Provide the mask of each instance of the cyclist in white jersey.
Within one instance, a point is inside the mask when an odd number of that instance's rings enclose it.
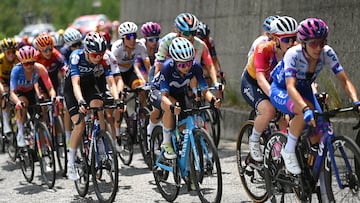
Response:
[[[295,152],[295,148],[298,138],[307,124],[313,126],[316,124],[314,118],[313,110],[322,111],[313,93],[311,85],[325,65],[328,65],[341,83],[345,91],[353,101],[355,108],[359,109],[360,103],[354,86],[349,79],[339,61],[337,56],[332,48],[327,45],[328,27],[323,20],[315,18],[308,18],[300,23],[298,27],[298,39],[302,43],[289,49],[286,53],[283,59],[277,66],[272,74],[273,81],[271,85],[270,98],[273,105],[278,109],[285,113],[294,115],[288,133],[287,143],[281,153],[284,159],[287,170],[293,174],[300,174],[301,170]],[[320,175],[320,188],[323,201],[327,199],[324,183],[323,172]],[[314,136],[310,138],[312,143],[319,142],[319,136]]]

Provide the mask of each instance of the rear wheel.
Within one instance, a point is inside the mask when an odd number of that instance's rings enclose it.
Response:
[[[250,199],[256,202],[262,202],[266,201],[267,197],[267,191],[266,191],[263,166],[262,164],[255,161],[250,157],[250,153],[248,145],[249,138],[252,133],[253,126],[255,122],[250,120],[244,123],[240,129],[237,137],[236,144],[236,153],[237,165],[240,178],[242,184],[244,188]]]
[[[20,167],[23,174],[27,182],[31,183],[33,179],[34,175],[34,159],[35,153],[33,150],[26,147],[24,148],[19,149]]]
[[[94,148],[92,148],[91,166],[92,178],[96,195],[100,202],[113,202],[116,196],[118,188],[118,174],[119,176],[117,157],[115,146],[113,144],[112,138],[110,134],[106,131],[100,131],[97,136],[98,150],[99,150],[96,154]]]
[[[75,161],[75,166],[80,178],[78,180],[74,181],[76,189],[80,197],[85,197],[88,191],[89,185],[90,168],[89,165],[87,158],[88,154],[89,154],[89,150],[87,137],[85,138],[83,137],[86,135],[83,135],[82,140],[81,140],[78,152],[81,153],[77,157]],[[87,141],[85,142],[84,143],[84,138]]]
[[[324,162],[324,169],[325,183],[329,200],[331,202],[335,201],[335,198],[344,202],[358,202],[360,198],[360,185],[359,168],[356,168],[360,162],[360,149],[353,140],[347,137],[341,136],[336,136],[332,141],[332,146],[334,154],[335,155],[332,157],[329,151],[327,151],[326,158]],[[337,181],[337,174],[339,179]],[[338,184],[340,180],[341,185]]]
[[[138,122],[138,132],[140,137],[139,144],[141,153],[147,166],[150,168],[151,163],[150,152],[150,145],[148,142],[147,130],[148,118],[141,120],[139,124]]]
[[[120,121],[120,134],[117,138],[117,141],[119,145],[122,149],[119,153],[120,160],[126,165],[130,165],[132,161],[133,153],[133,146],[132,137],[129,132],[129,125],[128,127],[129,122],[133,122],[132,121],[131,117],[130,119],[127,112],[125,112],[121,114]]]

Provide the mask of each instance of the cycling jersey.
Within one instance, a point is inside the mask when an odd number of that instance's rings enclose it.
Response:
[[[205,43],[208,48],[209,52],[211,57],[215,57],[217,55],[215,47],[215,44],[213,38],[209,36],[206,37],[201,39],[205,42]]]
[[[13,68],[11,72],[10,83],[10,89],[11,91],[22,92],[28,92],[33,90],[34,88],[34,84],[37,83],[39,78],[43,80],[46,87],[48,89],[52,87],[52,84],[47,71],[45,67],[41,64],[37,63],[34,64],[34,69],[30,81],[26,78],[23,66],[20,62],[13,67]]]
[[[195,60],[203,63],[207,66],[209,66],[213,64],[212,58],[211,57],[209,53],[209,50],[205,43],[199,38],[195,36],[194,39],[193,46],[194,44],[195,54]],[[170,33],[166,35],[160,40],[160,42],[159,49],[157,54],[156,55],[156,62],[161,63],[165,61],[169,56],[168,50],[171,43],[173,39],[177,37],[177,33]]]
[[[254,40],[248,53],[248,58],[251,57],[251,56],[254,51],[256,46],[261,43],[269,41],[269,40],[268,36],[264,35],[262,35],[260,36]]]
[[[19,61],[16,56],[13,62],[8,62],[10,61],[6,60],[6,57],[4,53],[1,53],[0,56],[0,79],[4,80],[5,84],[9,85],[10,83],[10,78],[11,70]],[[18,55],[18,51],[16,51],[16,55]]]
[[[270,41],[268,42],[261,43],[257,45],[254,52],[249,59],[249,60],[246,66],[246,70],[251,77],[252,78],[256,80],[256,73],[258,72],[262,72],[265,74],[265,78],[269,81],[271,80],[270,73],[276,65],[278,62],[276,58],[275,51],[275,41]]]
[[[125,46],[123,42],[123,38],[115,42],[112,46],[111,51],[115,57],[118,64],[118,66],[117,70],[112,70],[114,74],[117,74],[121,72],[125,72],[129,70],[131,68],[135,61],[138,57],[142,59],[143,60],[149,60],[149,59],[146,48],[144,43],[143,43],[138,39],[136,39],[136,42],[135,47],[130,54],[125,50]]]

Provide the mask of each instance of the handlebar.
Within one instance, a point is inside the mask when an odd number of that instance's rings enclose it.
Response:
[[[322,117],[325,119],[323,120],[329,120],[331,118],[335,117],[337,114],[342,113],[353,111],[356,112],[358,111],[352,106],[348,106],[350,107],[338,108],[337,108],[323,112],[322,113],[315,110],[314,112],[315,116]],[[354,127],[353,125],[353,130],[359,129],[360,127],[360,118],[359,120],[360,115],[356,115],[358,116],[358,122]]]

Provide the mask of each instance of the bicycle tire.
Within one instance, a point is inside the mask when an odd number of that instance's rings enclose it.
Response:
[[[215,145],[217,149],[220,142],[221,136],[221,114],[220,109],[216,108],[212,110],[213,124],[213,125],[215,129],[216,139],[215,138],[214,143]]]
[[[258,164],[251,158],[248,146],[248,142],[249,138],[252,133],[252,129],[255,121],[249,120],[242,125],[239,131],[236,142],[236,155],[238,172],[240,177],[241,182],[249,198],[255,202],[262,202],[266,201],[268,197],[267,192],[265,188],[265,183],[263,166],[260,171],[258,168]]]
[[[177,159],[169,160],[164,158],[161,152],[162,134],[162,127],[156,126],[152,133],[150,146],[151,150],[152,170],[156,185],[163,198],[169,202],[171,202],[175,200],[179,194],[181,177],[179,167],[178,169]],[[161,163],[166,165],[172,167],[172,172],[165,170],[155,164],[159,156],[162,156],[160,159]]]
[[[138,126],[139,129],[137,130],[139,138],[139,145],[142,156],[146,165],[150,168],[151,162],[149,145],[148,146],[147,131],[147,125],[149,117],[148,116],[145,120],[144,118],[144,122],[142,125],[140,121],[137,126]]]
[[[204,129],[199,128],[193,130],[193,134],[195,139],[196,148],[198,152],[197,154],[193,152],[190,159],[190,166],[191,172],[199,198],[200,198],[201,202],[220,202],[222,195],[222,179],[221,166],[217,150],[213,141],[208,134]],[[193,162],[199,159],[199,163]]]
[[[15,109],[11,109],[9,113],[9,124],[10,122],[12,132],[6,136],[7,138],[7,152],[9,156],[12,161],[15,161],[18,155],[17,138],[17,126],[15,120],[16,122],[16,116],[14,110]]]
[[[119,172],[117,158],[116,150],[111,135],[106,131],[100,130],[96,138],[96,144],[101,138],[104,145],[104,153],[105,157],[100,157],[99,150],[96,154],[94,146],[92,149],[91,164],[92,179],[94,186],[95,193],[100,202],[112,202],[115,200],[116,194],[118,190]],[[105,173],[102,171],[105,170]],[[101,159],[104,158],[104,160]]]
[[[119,122],[120,122],[120,128],[126,128],[121,130],[122,133],[117,137],[117,141],[120,147],[121,145],[123,149],[118,154],[122,163],[126,165],[130,165],[132,161],[133,155],[133,147],[132,136],[130,135],[129,128],[129,122],[132,122],[132,118],[129,117],[127,112],[125,112],[121,114]]]
[[[331,142],[334,151],[335,163],[331,160],[331,156],[329,151],[327,151],[324,162],[324,170],[325,184],[328,198],[330,202],[335,202],[337,198],[344,202],[356,202],[359,200],[360,196],[359,188],[360,184],[360,177],[358,176],[359,170],[356,168],[355,163],[360,163],[360,150],[355,141],[350,138],[343,136],[336,136]],[[338,171],[342,184],[345,188],[340,189],[337,181],[335,176],[335,171]]]
[[[59,168],[59,173],[60,171],[61,176],[66,177],[67,171],[67,153],[66,138],[64,125],[62,120],[61,117],[56,117],[55,120],[55,130],[56,136],[57,137],[53,138],[54,147],[56,152],[56,156]]]
[[[85,197],[87,193],[89,188],[89,184],[90,168],[87,157],[89,153],[89,147],[88,143],[87,136],[83,134],[82,137],[79,147],[80,156],[77,156],[75,161],[76,169],[78,173],[80,178],[78,180],[74,181],[76,189],[80,197]]]
[[[35,169],[34,168],[34,164],[35,160],[34,159],[35,153],[33,150],[26,147],[24,148],[22,148],[19,150],[20,166],[22,173],[27,182],[31,183],[34,177],[34,173]]]
[[[204,128],[208,133],[210,137],[213,141],[214,143],[217,142],[217,136],[215,126],[213,125],[214,121],[214,119],[211,111],[209,110],[211,109],[207,109],[204,113],[205,118],[204,123],[205,124],[198,126]]]
[[[3,114],[3,107],[1,106],[3,106],[1,103],[0,110],[0,134],[1,132],[0,137],[0,151],[3,153],[5,153],[6,149],[5,150],[6,144],[6,139],[4,131],[4,124],[3,119],[4,121]]]
[[[36,133],[39,135],[34,137],[40,137],[41,132],[42,133],[45,140],[45,143],[41,144],[41,146],[38,145],[41,141],[36,140],[37,146],[37,151],[40,162],[41,173],[44,180],[46,184],[50,189],[54,187],[56,178],[56,172],[55,157],[53,148],[52,143],[52,138],[46,124],[43,122],[38,122],[36,128]]]

